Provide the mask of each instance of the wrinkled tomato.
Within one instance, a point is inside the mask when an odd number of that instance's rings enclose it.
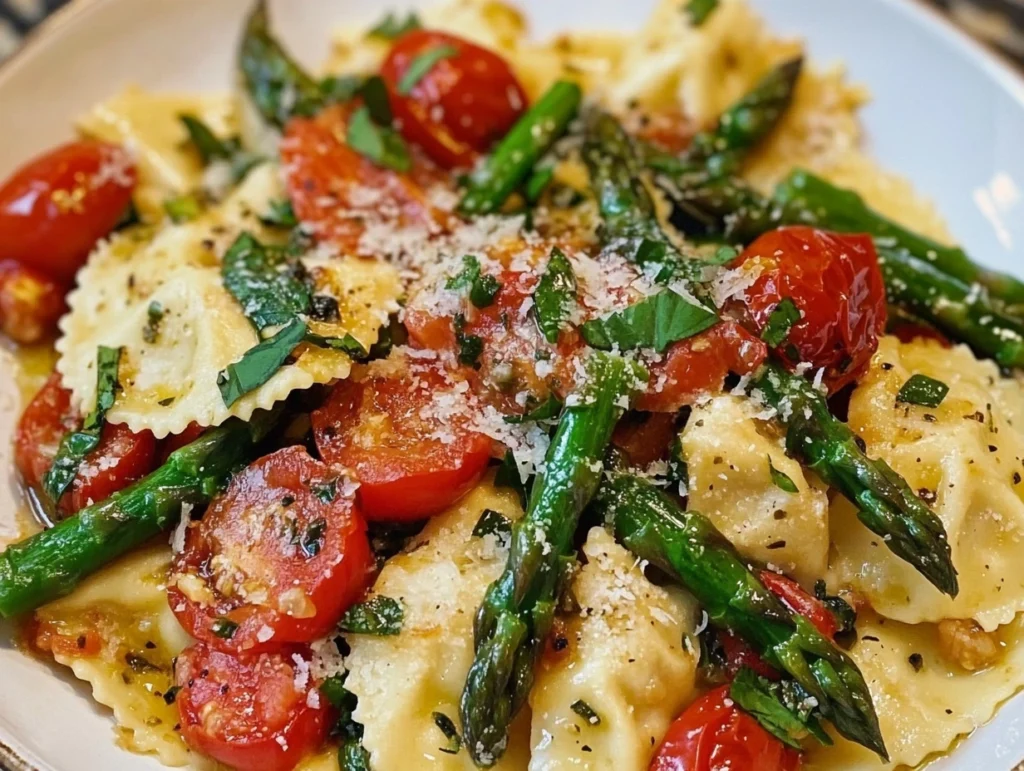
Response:
[[[755,330],[762,334],[782,302],[789,299],[800,313],[775,352],[791,367],[807,362],[815,369],[825,368],[824,380],[832,393],[858,378],[867,367],[885,328],[887,310],[885,289],[873,241],[868,235],[830,233],[807,226],[780,228],[761,236],[739,256],[735,265],[756,261],[760,268],[760,275],[745,292],[742,302]]]
[[[109,234],[128,209],[137,178],[134,164],[129,154],[121,147],[91,140],[79,140],[58,147],[32,160],[15,172],[0,188],[0,259],[13,259],[60,282],[70,283],[97,241]]]
[[[317,690],[318,686],[309,675],[310,652],[302,647],[288,647],[279,652],[234,656],[199,643],[183,651],[177,658],[175,672],[182,737],[191,748],[232,768],[248,771],[291,771],[304,757],[320,748],[328,733],[328,706]]]
[[[66,310],[65,297],[66,288],[47,276],[14,260],[0,261],[0,330],[13,341],[23,344],[36,343],[56,333],[58,320]]]
[[[709,692],[693,703],[673,722],[649,767],[650,771],[797,771],[801,765],[800,752],[787,747],[761,727],[757,720],[736,707],[729,697],[729,686],[725,685]]]
[[[149,431],[134,433],[124,425],[107,423],[102,429],[99,446],[85,458],[71,486],[58,503],[59,513],[66,515],[103,500],[149,473],[155,467],[157,455],[156,441]],[[64,433],[81,428],[81,419],[71,405],[71,392],[61,386],[60,374],[54,372],[29,404],[22,415],[15,433],[15,465],[27,485],[38,488],[52,464]]]
[[[507,62],[495,53],[451,34],[427,30],[415,30],[398,39],[382,65],[381,75],[388,87],[392,109],[403,136],[422,147],[436,162],[446,168],[470,167],[478,154],[486,151],[511,128],[526,107],[528,97]],[[419,77],[409,69],[432,59],[434,64]]]
[[[399,377],[370,376],[360,382],[349,380],[337,385],[325,405],[311,415],[316,445],[325,462],[351,469],[359,482],[358,499],[369,520],[413,521],[441,512],[469,491],[484,473],[491,455],[492,440],[468,428],[468,411],[460,407],[460,394],[438,366],[418,364]]]

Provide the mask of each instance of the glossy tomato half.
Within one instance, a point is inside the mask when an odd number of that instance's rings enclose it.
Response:
[[[338,472],[309,456],[303,447],[292,446],[264,457],[234,476],[225,493],[215,499],[201,520],[188,528],[183,551],[176,556],[168,586],[168,602],[181,624],[192,636],[216,648],[234,653],[278,649],[285,643],[309,642],[331,631],[345,610],[366,590],[373,561],[363,519]]]
[[[403,36],[396,41],[381,68],[381,75],[387,85],[394,114],[403,136],[420,146],[438,163],[446,168],[470,167],[478,154],[486,151],[510,129],[527,106],[527,96],[507,62],[495,53],[454,35],[430,30],[416,30]],[[418,78],[409,70],[431,59],[434,64]]]
[[[79,140],[58,147],[34,159],[15,172],[0,188],[0,259],[13,259],[61,282],[70,283],[97,241],[109,234],[128,209],[137,179],[134,163],[128,153],[120,147],[92,140]]]

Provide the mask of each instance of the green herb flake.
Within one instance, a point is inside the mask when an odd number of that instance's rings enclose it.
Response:
[[[695,27],[702,25],[717,8],[719,4],[719,0],[688,0],[685,6],[685,12],[689,16],[691,24]]]
[[[327,525],[326,521],[322,518],[318,518],[308,525],[304,531],[300,540],[300,547],[304,556],[311,559],[319,554],[324,544],[324,537]]]
[[[897,403],[904,403],[932,408],[938,407],[944,400],[949,391],[949,386],[943,382],[921,374],[916,374],[911,376],[901,388],[896,399]]]
[[[202,216],[203,206],[196,194],[187,194],[174,197],[165,200],[163,205],[166,213],[173,223],[180,224],[193,221]]]
[[[245,395],[265,384],[283,366],[294,350],[303,340],[307,332],[306,324],[295,318],[274,335],[246,351],[240,360],[231,364],[218,374],[217,382],[224,404],[229,407]]]
[[[378,125],[388,127],[392,125],[393,117],[387,85],[381,76],[375,75],[366,79],[359,90],[359,95],[362,99],[364,105],[368,108],[371,120]]]
[[[227,250],[222,261],[221,271],[223,284],[241,306],[246,316],[260,332],[268,327],[284,325],[296,320],[298,315],[306,312],[310,304],[310,292],[308,287],[296,272],[296,266],[289,263],[280,252],[267,248],[248,232],[239,235]]]
[[[785,298],[776,305],[769,318],[760,338],[772,348],[777,348],[784,343],[793,325],[801,320],[801,312],[790,298]]]
[[[159,335],[160,326],[165,314],[165,310],[160,302],[155,301],[151,301],[147,309],[147,322],[143,330],[143,338],[146,343],[153,344],[157,342]]]
[[[328,76],[321,80],[319,86],[326,101],[333,103],[344,103],[352,100],[360,91],[366,82],[367,78],[357,75],[343,75],[339,76]]]
[[[561,331],[568,321],[577,301],[577,282],[571,263],[562,251],[555,247],[552,251],[544,273],[539,282],[533,296],[535,310],[538,326],[547,341],[552,344],[556,344]]]
[[[458,359],[462,364],[476,368],[480,367],[479,358],[483,351],[483,339],[478,336],[465,333],[466,317],[460,313],[455,316],[453,323],[456,341],[459,350]]]
[[[495,474],[494,483],[495,487],[504,487],[513,490],[517,495],[522,506],[526,507],[527,499],[527,491],[514,455],[511,450],[507,450]]]
[[[391,636],[400,634],[404,617],[404,609],[400,602],[392,598],[381,595],[377,595],[361,603],[351,606],[339,622],[339,626],[344,632],[383,636]]]
[[[318,347],[342,351],[355,361],[364,361],[369,357],[369,353],[363,344],[348,332],[342,338],[322,336],[308,331],[305,336],[305,341]]]
[[[286,229],[296,227],[299,223],[290,200],[284,199],[276,199],[269,201],[269,209],[268,213],[260,217],[260,221],[266,226]]]
[[[511,536],[511,521],[504,515],[492,509],[485,509],[473,529],[471,536],[481,538],[487,535],[493,535],[498,536],[501,540],[505,541]]]
[[[337,480],[329,480],[331,481],[320,483],[314,483],[310,486],[310,490],[319,501],[326,504],[332,503],[337,498],[337,488],[338,484]]]
[[[684,495],[689,486],[688,465],[686,460],[680,434],[674,438],[670,448],[667,477],[671,482],[679,484],[680,495]]]
[[[439,750],[448,754],[457,754],[460,750],[462,746],[462,741],[454,723],[448,716],[440,712],[433,712],[432,717],[435,724],[445,737],[448,743],[443,747],[439,747]]]
[[[620,311],[614,312],[603,318],[594,319],[581,325],[579,329],[582,336],[589,345],[600,350],[651,348],[662,353],[673,343],[696,335],[708,329],[719,321],[718,315],[701,305],[694,304],[672,291],[664,290]]]
[[[487,308],[494,303],[497,294],[500,290],[502,285],[494,275],[488,274],[482,274],[475,279],[470,287],[469,298],[472,304],[479,309]]]
[[[409,12],[404,18],[392,12],[388,12],[386,16],[367,32],[367,36],[380,38],[384,40],[392,41],[412,31],[422,29],[422,23],[415,12]]]
[[[511,424],[519,424],[527,422],[536,422],[557,419],[561,413],[563,407],[563,403],[556,395],[552,394],[538,406],[522,415],[513,415],[504,417],[504,422]]]
[[[402,139],[393,129],[379,126],[372,121],[368,107],[362,106],[352,116],[348,125],[346,140],[350,147],[379,166],[406,173],[411,167],[411,157]]]
[[[785,492],[796,495],[799,491],[797,486],[793,480],[786,474],[775,467],[769,454],[768,460],[771,479],[774,485]]]
[[[451,45],[439,45],[419,53],[411,62],[398,83],[397,89],[400,95],[409,95],[416,86],[434,67],[440,61],[457,56],[459,53],[458,49]]]
[[[596,726],[601,723],[601,718],[593,708],[585,701],[581,699],[574,702],[571,706],[572,711],[585,720],[588,725]]]
[[[210,628],[213,634],[219,638],[227,640],[231,639],[235,634],[239,625],[235,622],[225,617],[217,617],[211,624]]]

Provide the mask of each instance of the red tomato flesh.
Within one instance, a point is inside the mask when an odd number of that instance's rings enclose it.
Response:
[[[885,327],[887,310],[885,290],[873,242],[868,235],[839,234],[800,226],[780,228],[762,235],[740,255],[735,265],[756,261],[762,266],[760,276],[746,291],[742,302],[756,331],[761,334],[781,301],[789,298],[802,313],[776,352],[791,368],[807,362],[815,369],[825,368],[824,381],[832,393],[854,381],[866,370]]]
[[[46,275],[13,260],[0,261],[0,330],[13,341],[22,344],[34,344],[56,333],[58,320],[66,310],[65,297],[66,288]]]
[[[12,259],[34,268],[58,281],[70,283],[97,241],[109,234],[127,210],[137,179],[135,167],[130,155],[120,147],[92,140],[79,140],[58,147],[32,160],[15,172],[0,188],[0,259]]]
[[[437,163],[446,168],[470,167],[479,153],[485,152],[510,129],[527,106],[527,96],[507,62],[495,53],[456,36],[429,30],[416,30],[403,36],[396,41],[381,68],[381,75],[387,86],[396,122],[405,138],[423,148]],[[416,58],[444,47],[452,56],[441,58],[409,89],[402,89],[403,78]]]
[[[289,647],[279,652],[234,656],[199,643],[185,650],[178,656],[175,668],[176,683],[180,689],[176,698],[180,716],[182,737],[191,748],[233,768],[249,771],[290,771],[307,755],[319,749],[328,736],[328,707],[309,675],[309,652],[302,647]]]
[[[736,707],[729,697],[729,686],[725,685],[709,692],[689,706],[683,714],[673,722],[649,767],[650,771],[797,771],[801,764],[801,753],[787,747],[763,728],[755,719]]]
[[[85,458],[70,488],[58,503],[59,514],[69,515],[87,506],[104,500],[152,471],[156,463],[156,441],[149,431],[134,433],[124,425],[108,424],[102,429],[99,446]],[[25,483],[32,487],[40,487],[46,473],[52,464],[62,438],[66,432],[80,428],[81,420],[71,405],[71,392],[61,386],[60,374],[54,372],[29,404],[22,415],[15,433],[15,464]]]
[[[264,457],[234,476],[226,491],[215,499],[201,520],[187,529],[184,550],[176,556],[168,586],[168,600],[181,625],[196,639],[227,652],[249,652],[279,649],[285,643],[309,642],[331,631],[345,610],[364,594],[373,561],[363,518],[350,496],[344,495],[338,473],[308,455],[304,448],[293,445]]]
[[[452,388],[444,373],[436,366],[417,366],[402,377],[369,377],[361,382],[349,380],[337,385],[325,405],[311,415],[317,448],[325,461],[352,470],[360,484],[356,494],[368,520],[414,521],[443,511],[469,491],[484,473],[491,455],[492,440],[467,428],[468,416],[457,411],[446,417],[432,414],[439,406],[438,393]]]

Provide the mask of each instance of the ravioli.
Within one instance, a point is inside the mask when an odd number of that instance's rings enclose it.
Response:
[[[649,582],[634,556],[616,542],[603,527],[592,528],[582,549],[588,561],[573,580],[572,591],[581,609],[578,615],[556,623],[556,634],[568,643],[563,651],[547,650],[529,698],[532,714],[530,771],[564,771],[571,769],[619,771],[645,771],[672,720],[694,696],[698,647],[694,633],[697,611],[695,600],[680,592],[672,593]],[[592,710],[592,718],[580,702]]]
[[[858,522],[852,505],[840,496],[835,499],[830,517],[835,554],[831,567],[832,582],[861,591],[881,615],[908,623],[937,622],[945,618],[972,618],[988,631],[1011,621],[1024,607],[1024,487],[1024,390],[1018,380],[1001,378],[995,363],[977,360],[965,345],[946,350],[934,342],[901,343],[891,336],[883,339],[869,371],[851,396],[849,423],[866,441],[869,454],[885,459],[928,502],[945,524],[961,589],[955,600],[944,595],[885,547],[881,539]],[[897,393],[912,374],[925,374],[949,385],[949,394],[936,409],[896,403]]]
[[[283,366],[266,384],[227,407],[217,385],[218,373],[258,342],[257,334],[237,302],[221,284],[220,257],[238,234],[247,230],[267,240],[273,237],[257,219],[281,193],[276,164],[265,164],[252,171],[236,192],[225,202],[196,221],[177,225],[168,223],[159,230],[135,229],[116,236],[96,249],[78,276],[78,288],[68,296],[70,312],[61,321],[62,336],[55,345],[60,355],[57,367],[84,415],[95,400],[95,359],[97,346],[123,347],[119,375],[122,388],[107,420],[126,424],[134,431],[151,430],[157,438],[181,431],[194,421],[202,426],[218,425],[232,415],[246,419],[257,409],[268,408],[294,391],[348,376],[352,360],[343,352],[303,346],[294,363]],[[353,336],[367,348],[376,340],[379,328],[396,309],[400,288],[397,272],[385,263],[349,257],[341,259],[308,257],[305,262],[318,292],[338,300],[340,315],[338,322],[311,322],[312,330],[325,336]],[[154,335],[149,323],[149,310],[154,302],[164,311]]]

